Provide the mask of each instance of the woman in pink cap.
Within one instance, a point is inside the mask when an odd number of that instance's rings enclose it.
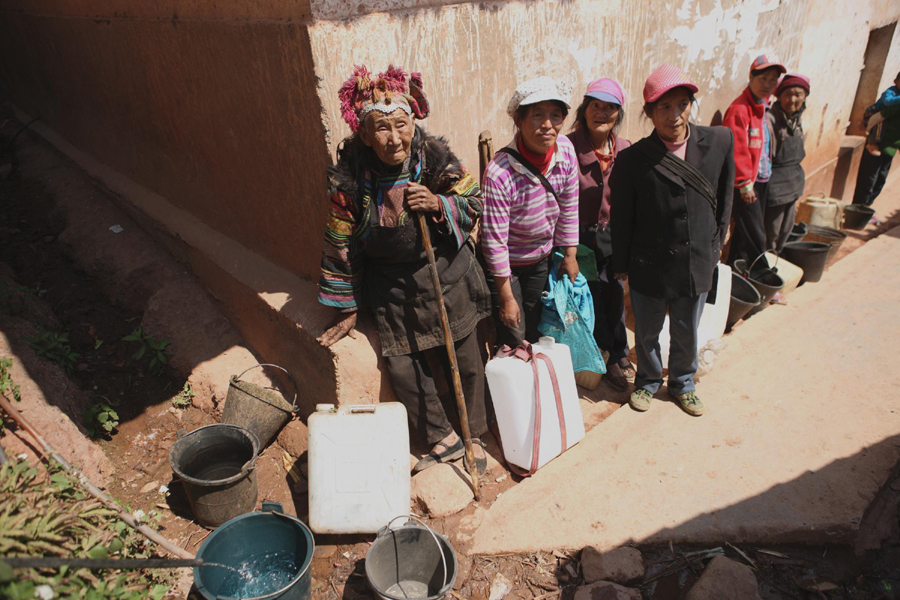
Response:
[[[787,70],[773,54],[760,54],[751,63],[748,87],[732,103],[726,111],[722,124],[733,131],[735,142],[734,157],[736,174],[734,183],[735,225],[728,257],[729,265],[739,258],[752,261],[766,250],[766,237],[764,217],[766,206],[767,183],[771,174],[770,147],[771,142],[765,122],[765,113],[768,107],[767,101],[777,87],[780,75]]]
[[[698,367],[697,329],[730,218],[734,171],[733,136],[727,128],[692,125],[689,119],[697,88],[678,67],[663,64],[652,73],[643,88],[644,112],[654,126],[653,133],[620,152],[609,182],[611,193],[612,264],[617,278],[629,281],[631,304],[635,320],[635,339],[638,367],[630,405],[637,411],[648,411],[653,396],[663,384],[659,337],[667,312],[670,319],[670,348],[668,366],[668,392],[688,414],[699,416],[706,410],[695,392],[693,377]]]
[[[794,225],[797,201],[803,192],[805,184],[805,174],[801,164],[805,156],[805,134],[801,120],[806,107],[806,100],[810,91],[809,78],[799,74],[787,74],[781,81],[775,91],[776,101],[766,115],[771,141],[772,170],[768,185],[764,218],[767,249],[781,252]]]
[[[608,183],[618,153],[632,144],[616,134],[624,118],[625,93],[619,83],[611,79],[602,78],[591,82],[586,89],[583,101],[577,109],[573,131],[567,136],[574,146],[579,165],[579,220],[580,242],[595,253],[599,280],[588,282],[595,309],[594,337],[599,348],[608,353],[607,370],[604,378],[615,390],[624,391],[628,388],[628,377],[633,378],[636,372],[627,357],[629,351],[626,333],[624,291],[624,282],[616,279],[611,262],[612,248],[609,224],[610,214],[610,193]]]

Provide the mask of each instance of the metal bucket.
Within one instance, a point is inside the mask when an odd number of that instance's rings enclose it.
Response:
[[[230,424],[212,424],[197,429],[179,438],[170,450],[170,462],[172,470],[182,482],[192,510],[199,524],[209,528],[214,528],[237,516],[253,510],[257,499],[257,484],[255,474],[255,463],[260,449],[256,436],[245,428]]]
[[[401,516],[394,519],[385,527],[381,529],[369,550],[365,562],[365,572],[368,583],[377,596],[383,600],[405,600],[409,599],[436,600],[443,598],[450,592],[457,576],[458,566],[456,553],[446,538],[434,531],[417,518],[410,516]],[[391,524],[399,518],[406,518],[414,520],[396,529],[390,529]]]
[[[201,595],[208,600],[231,600],[234,572],[216,565],[223,565],[245,572],[249,565],[270,565],[279,561],[292,569],[285,575],[274,574],[279,581],[274,584],[279,588],[253,596],[254,600],[308,600],[310,596],[310,567],[315,547],[313,534],[305,524],[294,517],[284,514],[282,505],[274,502],[263,502],[262,511],[245,514],[228,521],[207,537],[196,554],[206,565],[194,568],[194,578],[196,586]]]
[[[238,425],[251,431],[259,441],[261,451],[266,448],[278,432],[291,418],[296,411],[297,385],[292,375],[285,368],[271,364],[258,364],[231,378],[222,417],[221,422]],[[290,404],[277,392],[240,379],[245,373],[258,367],[271,367],[279,369],[288,375],[294,387],[294,400]]]

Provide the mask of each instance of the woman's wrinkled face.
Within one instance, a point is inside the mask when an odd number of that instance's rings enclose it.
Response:
[[[618,120],[620,107],[615,104],[596,99],[592,99],[586,108],[584,115],[587,127],[593,133],[604,137],[609,135]]]
[[[565,118],[565,111],[558,103],[551,101],[544,101],[529,106],[525,116],[515,122],[526,148],[535,153],[544,154],[554,147]]]
[[[763,100],[768,99],[777,87],[780,76],[780,70],[775,67],[770,67],[759,74],[755,76],[751,74],[749,84],[751,93],[755,98]]]
[[[804,88],[797,86],[793,86],[783,90],[779,97],[780,104],[785,113],[790,116],[800,109],[803,105],[807,96]]]
[[[689,120],[691,109],[691,100],[689,91],[683,87],[678,87],[666,93],[658,100],[649,117],[661,139],[671,143],[681,142],[687,137]]]
[[[376,110],[371,111],[366,118],[364,125],[360,130],[360,136],[364,144],[372,148],[381,162],[390,166],[401,165],[409,155],[411,142],[415,130],[412,117],[403,110],[398,108],[388,115]]]

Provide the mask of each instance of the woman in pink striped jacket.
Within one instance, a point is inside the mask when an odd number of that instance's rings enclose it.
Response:
[[[516,129],[515,139],[498,152],[487,167],[483,184],[485,204],[482,220],[482,250],[490,274],[487,278],[491,293],[498,343],[515,347],[524,340],[537,341],[541,307],[540,297],[547,284],[553,247],[560,247],[565,254],[561,268],[573,281],[579,272],[575,255],[578,242],[578,162],[572,142],[559,134],[570,107],[566,99],[571,93],[550,77],[540,77],[520,84],[508,104],[507,112],[513,119]]]

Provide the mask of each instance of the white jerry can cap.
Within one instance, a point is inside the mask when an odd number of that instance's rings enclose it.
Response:
[[[538,339],[538,344],[542,347],[551,348],[555,343],[555,339],[550,336],[543,336]]]
[[[317,404],[316,407],[316,411],[319,412],[325,412],[334,411],[335,409],[335,405],[333,404]]]

